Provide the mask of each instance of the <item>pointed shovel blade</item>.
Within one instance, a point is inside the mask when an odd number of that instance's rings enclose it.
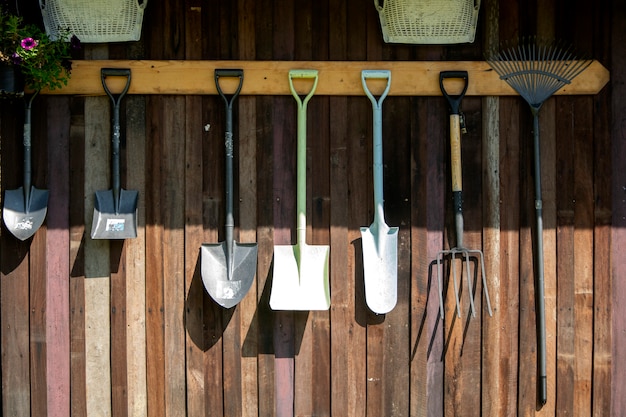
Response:
[[[13,190],[6,190],[3,212],[3,217],[6,227],[14,236],[23,241],[31,237],[40,228],[44,221],[47,213],[47,206],[49,193],[48,190],[41,190],[31,186],[30,201],[26,203],[24,193],[24,187]]]
[[[245,244],[234,242],[233,246],[232,267],[232,275],[228,277],[228,262],[226,241],[218,244],[203,244],[201,248],[201,270],[202,280],[205,288],[214,301],[225,308],[232,308],[241,301],[251,288],[256,273],[257,255],[258,248],[256,243]]]
[[[389,312],[395,307],[397,300],[397,249],[398,227],[378,227],[374,224],[370,227],[361,227],[364,275],[365,296],[368,307],[376,314],[385,314]]]
[[[274,310],[328,310],[330,306],[329,273],[329,246],[323,245],[304,245],[280,245],[274,246],[273,280],[270,298],[270,307]]]

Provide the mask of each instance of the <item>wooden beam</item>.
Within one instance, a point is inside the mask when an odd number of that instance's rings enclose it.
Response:
[[[492,70],[487,62],[481,61],[250,61],[228,60],[214,61],[192,60],[78,60],[72,62],[72,76],[67,86],[61,89],[42,92],[47,94],[86,95],[104,95],[100,77],[100,69],[104,67],[131,68],[133,76],[129,94],[159,94],[198,95],[217,94],[213,74],[215,68],[239,68],[244,70],[245,78],[241,95],[290,95],[288,73],[290,69],[319,69],[319,82],[315,95],[355,96],[364,94],[359,73],[364,69],[385,69],[393,71],[389,95],[408,96],[441,96],[438,79],[440,71],[453,70],[468,70],[470,79],[467,96],[488,96],[516,95],[515,91]],[[569,84],[556,93],[564,95],[592,95],[597,93],[609,82],[609,71],[596,60],[589,67]],[[111,89],[115,91],[115,80],[111,79]],[[226,82],[223,88],[227,91],[228,86]]]

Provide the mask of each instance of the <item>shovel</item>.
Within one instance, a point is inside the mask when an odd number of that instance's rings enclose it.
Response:
[[[451,164],[451,172],[455,219],[456,246],[448,250],[440,251],[437,256],[437,263],[440,311],[441,318],[444,318],[443,286],[442,279],[442,265],[444,257],[450,257],[450,263],[453,277],[455,298],[458,318],[461,318],[459,294],[455,261],[458,256],[465,265],[472,318],[476,316],[473,294],[472,281],[470,275],[470,259],[478,257],[480,262],[483,286],[489,314],[491,317],[492,311],[486,281],[484,258],[483,252],[478,249],[467,249],[463,243],[463,233],[464,223],[462,209],[462,173],[461,150],[461,120],[460,105],[468,86],[468,71],[445,71],[440,73],[440,87],[443,95],[449,104],[450,110],[449,122],[450,130]],[[462,91],[459,95],[449,95],[444,85],[446,79],[461,79],[464,83]]]
[[[5,195],[5,201],[3,211],[3,216],[5,224],[8,229],[14,236],[23,241],[34,235],[34,234],[42,225],[47,212],[48,195],[48,191],[38,189],[31,185],[31,104],[38,92],[30,96],[25,102],[25,114],[23,138],[24,166],[23,164],[23,186],[14,190],[6,190]]]
[[[385,223],[383,206],[384,202],[383,195],[382,104],[390,89],[391,72],[387,70],[363,70],[361,74],[362,84],[365,92],[372,104],[373,112],[373,173],[374,195],[374,219],[370,227],[361,227],[364,273],[365,296],[368,307],[376,314],[386,314],[395,307],[397,300],[397,253],[398,227],[390,227]],[[366,84],[368,79],[386,79],[387,83],[384,91],[377,100]]]
[[[329,279],[329,246],[319,245],[312,246],[306,244],[306,113],[308,102],[313,95],[318,81],[318,70],[290,70],[289,75],[289,82],[291,91],[298,105],[297,132],[297,241],[296,245],[274,245],[273,282],[270,297],[270,307],[274,310],[328,310],[330,306]],[[309,93],[302,100],[296,91],[293,84],[293,78],[314,78],[313,85]]]
[[[226,109],[225,156],[225,229],[226,241],[216,244],[203,244],[201,248],[201,272],[204,285],[208,293],[217,303],[226,308],[231,308],[240,302],[250,289],[255,276],[257,259],[257,243],[242,244],[235,242],[233,236],[234,225],[233,206],[233,147],[232,106],[242,87],[243,81],[243,69],[216,69],[214,75],[217,91],[224,101]],[[223,92],[220,85],[220,77],[236,77],[240,80],[236,91],[228,97]]]
[[[112,189],[97,191],[95,195],[94,211],[91,235],[92,239],[124,239],[137,237],[137,208],[138,190],[125,190],[120,187],[120,102],[127,92],[131,81],[131,69],[101,68],[101,79],[104,90],[111,100],[113,108],[112,157]],[[126,83],[121,93],[114,95],[107,86],[106,78],[111,76],[126,77]]]

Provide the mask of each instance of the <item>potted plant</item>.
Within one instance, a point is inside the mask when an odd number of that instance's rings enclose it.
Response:
[[[71,50],[80,48],[80,41],[66,30],[55,41],[35,24],[25,24],[22,17],[11,13],[0,5],[0,82],[9,82],[7,86],[0,85],[0,89],[4,95],[22,95],[24,87],[37,92],[43,89],[53,90],[66,85],[70,77],[71,65]],[[17,81],[11,81],[12,77],[16,77]]]

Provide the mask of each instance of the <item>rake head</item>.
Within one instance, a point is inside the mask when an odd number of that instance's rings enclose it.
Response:
[[[443,250],[439,252],[436,259],[437,265],[437,273],[439,292],[440,315],[443,320],[444,316],[443,285],[442,275],[443,277],[443,262],[445,258],[450,258],[450,262],[452,274],[457,314],[461,319],[460,306],[459,287],[458,283],[455,259],[460,258],[463,264],[465,264],[468,289],[470,300],[470,306],[472,317],[476,317],[473,288],[469,265],[472,258],[480,260],[481,272],[483,287],[487,304],[489,315],[492,316],[492,312],[489,295],[487,287],[485,269],[484,256],[481,250],[476,249],[456,248],[457,247],[447,250]]]
[[[571,46],[566,45],[562,42],[542,40],[532,37],[516,43],[505,43],[500,51],[494,50],[489,52],[485,59],[493,69],[499,74],[500,78],[505,81],[516,91],[520,94],[531,107],[539,109],[545,100],[572,80],[591,64],[591,59],[579,59]]]

